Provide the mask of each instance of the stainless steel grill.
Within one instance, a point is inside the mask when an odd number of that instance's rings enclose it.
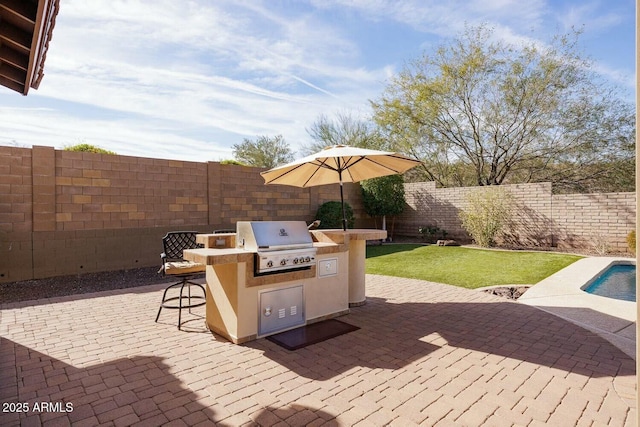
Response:
[[[255,253],[255,274],[262,274],[301,269],[309,269],[315,262],[316,250],[313,246],[313,241],[304,221],[238,221],[236,237],[237,247]]]

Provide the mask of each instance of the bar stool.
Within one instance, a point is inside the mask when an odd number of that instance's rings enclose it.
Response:
[[[197,232],[189,231],[180,231],[178,232],[168,232],[163,238],[163,245],[164,251],[161,255],[162,262],[162,266],[159,272],[166,276],[180,278],[179,282],[172,284],[165,289],[155,322],[157,323],[163,308],[178,310],[178,329],[181,330],[181,315],[183,309],[187,309],[190,313],[192,308],[198,307],[206,304],[206,291],[203,285],[192,281],[194,279],[202,276],[206,269],[204,264],[183,260],[183,250],[188,249],[192,249],[200,247],[196,242],[196,236]],[[179,295],[167,297],[168,292],[172,289],[179,287]],[[202,291],[201,296],[199,290],[197,295],[191,295],[191,286],[194,286]],[[186,286],[186,295],[184,292]]]

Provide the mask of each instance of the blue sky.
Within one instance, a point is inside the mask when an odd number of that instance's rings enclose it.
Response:
[[[231,145],[262,135],[283,135],[294,152],[311,141],[306,131],[322,113],[330,118],[340,113],[366,118],[370,112],[369,101],[378,98],[391,78],[409,62],[461,33],[466,25],[486,24],[493,27],[496,37],[515,44],[525,41],[548,42],[554,34],[565,33],[573,27],[584,29],[579,46],[602,76],[621,89],[627,100],[633,103],[636,83],[635,58],[635,0],[305,0],[208,0],[186,1],[164,0],[62,0],[45,67],[45,76],[38,90],[31,90],[27,97],[0,86],[0,144],[17,146],[48,145],[58,148],[84,142],[127,155],[197,161],[232,159]]]

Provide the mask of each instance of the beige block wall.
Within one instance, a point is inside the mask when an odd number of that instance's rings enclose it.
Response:
[[[338,185],[306,189],[284,186],[266,186],[259,173],[262,169],[210,162],[206,163],[63,151],[38,146],[31,148],[0,147],[0,283],[62,275],[158,265],[162,236],[169,230],[192,230],[207,233],[223,228],[234,228],[237,220],[313,220],[319,204],[329,200],[339,200]],[[345,185],[345,199],[363,216],[358,185]]]
[[[32,155],[31,149],[8,147],[0,147],[0,233],[21,232],[30,232],[33,228],[33,198]]]
[[[319,206],[327,201],[340,199],[338,184],[304,189],[277,185],[265,186],[259,173],[262,169],[212,162],[204,163],[61,151],[48,147],[19,148],[15,147],[0,147],[0,283],[60,275],[158,265],[162,237],[167,231],[188,229],[203,232],[226,228],[234,229],[237,220],[314,220]],[[517,214],[509,229],[508,242],[537,246],[587,247],[603,237],[612,251],[626,251],[626,236],[635,226],[635,193],[552,195],[550,183],[504,186],[514,194]],[[407,204],[405,211],[395,222],[395,234],[417,236],[419,226],[434,225],[447,231],[450,237],[469,240],[459,221],[459,211],[464,208],[466,194],[478,188],[438,188],[431,182],[405,184]],[[364,212],[359,184],[344,184],[345,199],[355,210],[357,228],[373,227],[374,223]]]
[[[56,231],[158,227],[170,225],[183,226],[208,223],[207,164],[202,163],[63,151],[56,151],[56,173],[54,179],[56,186]]]
[[[9,147],[0,147],[0,282],[12,281],[30,277],[32,270],[32,238],[33,220],[32,149]]]
[[[552,221],[552,183],[534,183],[532,184],[522,184],[505,186],[513,196],[514,202],[512,218],[507,228],[503,243],[520,246],[537,247],[547,247],[552,246],[554,237],[554,229]]]
[[[601,246],[615,252],[625,252],[628,248],[626,237],[636,227],[636,193],[608,193],[606,194],[585,194],[553,195],[553,223],[555,228],[556,244],[562,248]]]
[[[551,182],[500,186],[512,193],[514,200],[514,216],[507,228],[507,234],[501,243],[535,247],[550,247],[592,249],[596,243],[604,244],[611,252],[624,252],[628,250],[626,239],[627,234],[635,228],[636,193],[628,193],[553,195]],[[465,241],[471,241],[463,227],[458,215],[467,205],[465,198],[470,191],[492,190],[488,187],[444,188],[436,188],[433,182],[405,184],[407,207],[405,211],[399,218],[396,233],[401,235],[418,236],[418,227],[423,226],[436,226],[447,231],[449,237]]]
[[[434,226],[447,231],[449,238],[466,238],[466,234],[462,228],[458,213],[464,208],[466,195],[472,188],[436,188],[434,181],[421,183],[405,183],[405,196],[407,203],[405,210],[398,218],[395,233],[401,235],[418,236],[420,226]]]

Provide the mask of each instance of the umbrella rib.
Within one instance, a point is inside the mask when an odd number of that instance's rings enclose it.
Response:
[[[354,179],[349,169],[353,166],[362,161],[366,160],[377,165],[395,173],[400,173],[401,170],[395,169],[380,162],[371,157],[361,156],[357,158],[357,160],[352,163],[348,163],[355,157],[351,156],[348,161],[344,162],[345,167],[342,170],[348,173],[352,182]],[[404,160],[408,160],[413,161],[401,156],[387,156],[392,157],[398,159]]]
[[[306,186],[310,181],[316,174],[320,169],[321,166],[319,164],[318,166],[312,174],[310,174],[309,178],[305,181],[302,187],[306,187]]]
[[[371,158],[367,158],[367,160],[380,166],[387,169],[392,171],[396,173],[399,173],[399,170],[393,168],[383,164]],[[400,157],[392,156],[395,158],[406,160],[405,159],[404,157]]]
[[[363,160],[363,157],[357,158],[359,159],[350,164],[349,163],[353,157],[349,157],[349,160],[343,163],[346,165],[343,169],[343,171],[347,172],[350,178],[350,181],[353,181],[353,177],[350,170],[351,167]]]
[[[339,170],[327,164],[326,161],[330,158],[325,158],[325,159],[321,161],[319,159],[317,160],[321,162],[318,165],[318,166],[338,172]]]
[[[304,165],[302,164],[298,165],[297,165],[293,168],[282,172],[282,173],[271,179],[267,182],[265,182],[265,184],[269,184],[285,175],[294,171]]]
[[[318,159],[319,163],[312,162],[311,164],[313,164],[317,166],[315,170],[309,177],[305,182],[302,187],[306,187],[306,186],[321,168],[324,168],[336,171],[338,171],[338,170],[326,164],[326,159],[321,161]]]

